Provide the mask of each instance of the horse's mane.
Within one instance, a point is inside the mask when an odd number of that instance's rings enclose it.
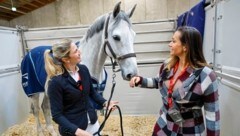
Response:
[[[95,22],[91,25],[87,31],[86,38],[85,37],[86,41],[90,38],[96,33],[98,33],[103,30],[105,22],[107,15],[110,15],[108,14],[101,16],[95,20]],[[126,20],[124,21],[128,22],[129,25],[131,25],[130,21],[128,17],[125,12],[121,11],[116,17],[115,20],[116,20],[113,25],[115,25],[112,27],[115,27],[116,24],[117,26],[120,21],[121,20]]]
[[[105,21],[106,15],[102,15],[104,16],[101,16],[95,20],[95,22],[91,25],[87,31],[86,37],[86,41],[90,38],[96,33],[101,32],[99,31],[103,30],[104,25]]]

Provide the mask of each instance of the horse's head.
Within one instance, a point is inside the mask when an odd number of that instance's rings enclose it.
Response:
[[[107,55],[115,59],[119,65],[121,70],[123,79],[126,80],[130,80],[131,77],[137,75],[138,72],[137,67],[136,56],[134,52],[133,43],[134,43],[135,33],[132,28],[132,25],[129,18],[131,17],[135,9],[136,5],[130,10],[129,11],[125,13],[124,11],[120,10],[120,1],[115,7],[112,13],[108,16],[105,24],[104,31],[105,47],[105,51]]]

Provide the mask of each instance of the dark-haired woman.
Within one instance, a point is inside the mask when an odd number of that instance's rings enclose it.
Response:
[[[160,116],[157,121],[154,128],[153,135],[154,136],[220,136],[220,119],[218,93],[218,85],[216,76],[213,70],[209,68],[204,57],[202,47],[202,39],[199,31],[192,27],[179,27],[174,34],[169,45],[171,57],[163,63],[160,69],[159,76],[155,78],[146,78],[139,76],[133,77],[130,81],[130,86],[132,87],[137,86],[147,88],[160,88],[160,92],[162,96],[163,105],[159,112]],[[204,124],[204,118],[206,122],[206,127]],[[202,106],[204,110],[204,114],[203,115]]]

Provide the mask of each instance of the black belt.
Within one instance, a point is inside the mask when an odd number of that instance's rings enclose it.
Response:
[[[185,112],[181,113],[182,118],[185,120],[190,119],[194,119],[196,124],[201,124],[203,121],[203,117],[201,113],[201,116],[195,117],[196,115],[194,117],[194,112],[192,111],[201,112],[201,109],[195,109],[187,112]],[[168,120],[172,122],[174,122],[168,113],[167,114],[166,116],[167,120]],[[200,111],[195,111],[198,110]]]

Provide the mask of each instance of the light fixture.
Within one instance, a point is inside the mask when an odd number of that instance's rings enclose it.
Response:
[[[16,7],[12,7],[11,9],[12,11],[16,11],[17,10]]]
[[[11,0],[11,4],[12,6],[11,10],[15,12],[16,11],[17,11],[16,7],[13,6],[13,4],[12,0]]]

